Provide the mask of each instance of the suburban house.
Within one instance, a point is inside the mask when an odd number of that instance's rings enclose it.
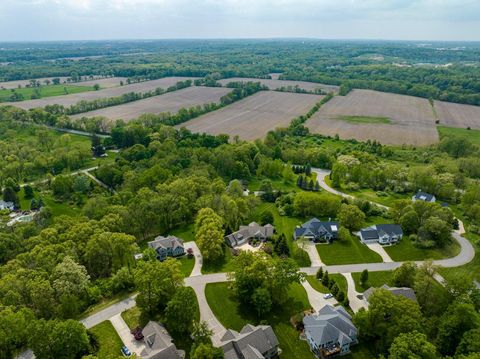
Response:
[[[221,340],[220,347],[224,350],[224,359],[270,359],[277,358],[279,354],[279,342],[271,326],[265,325],[254,326],[249,324],[246,324],[239,333],[230,329],[226,331]]]
[[[319,310],[317,314],[307,315],[303,318],[304,331],[304,335],[309,345],[311,350],[317,358],[325,358],[337,355],[343,355],[350,352],[350,346],[357,343],[357,329],[353,324],[351,315],[341,306],[335,307],[330,305],[326,305]]]
[[[161,261],[165,260],[168,257],[176,257],[184,255],[185,253],[183,242],[182,240],[174,236],[170,236],[166,237],[162,236],[157,236],[154,241],[148,242],[148,246],[154,249],[157,253],[157,258]]]
[[[326,222],[322,222],[316,218],[313,218],[299,227],[295,229],[294,234],[294,238],[295,240],[301,237],[308,239],[314,242],[332,242],[333,240],[338,238],[339,223],[330,221]]]
[[[436,200],[435,196],[431,194],[419,190],[413,197],[412,195],[412,201],[418,201],[416,200],[427,202],[435,202]]]
[[[141,357],[144,359],[182,359],[186,356],[182,350],[178,350],[173,342],[171,337],[165,328],[156,322],[151,321],[143,328],[142,333],[144,337],[145,347],[141,352]]]
[[[414,301],[417,302],[417,298],[413,289],[406,287],[389,287],[388,285],[384,284],[381,288],[386,290],[396,296],[402,296],[409,299]],[[363,299],[368,305],[368,301],[369,297],[379,288],[370,287],[370,288],[366,290],[363,294]]]
[[[245,243],[250,240],[256,239],[262,241],[272,238],[275,228],[270,224],[266,224],[264,227],[255,222],[251,222],[248,226],[240,226],[239,230],[224,237],[225,242],[228,246],[232,247],[239,246]]]
[[[400,225],[392,224],[378,224],[361,230],[357,233],[363,243],[369,243],[392,244],[397,243],[403,237],[403,233],[402,229]]]
[[[0,200],[0,210],[8,210],[13,211],[15,208],[15,204],[12,202],[7,202],[3,200]]]

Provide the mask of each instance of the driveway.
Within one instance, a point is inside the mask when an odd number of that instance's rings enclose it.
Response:
[[[370,244],[366,244],[370,250],[374,251],[382,257],[383,262],[393,262],[393,261],[383,247],[383,246],[378,243],[368,243]]]
[[[205,291],[206,284],[203,283],[199,284],[195,284],[190,286],[194,289],[198,301],[200,312],[200,320],[205,321],[208,325],[209,329],[213,332],[212,341],[213,345],[219,347],[221,337],[225,334],[226,329],[218,320],[209,306],[206,298]]]
[[[307,280],[305,280],[302,284],[307,294],[308,299],[312,308],[316,311],[318,312],[320,308],[321,308],[327,304],[334,306],[338,303],[336,299],[335,298],[325,299],[323,298],[324,294],[324,293],[319,292],[313,288]]]
[[[184,247],[186,250],[190,248],[192,248],[194,257],[195,257],[195,264],[191,273],[190,276],[198,276],[202,275],[201,271],[203,262],[203,257],[198,247],[195,242],[191,241],[190,242],[184,243]]]
[[[342,273],[342,275],[346,278],[347,282],[348,289],[348,293],[347,293],[349,301],[349,304],[353,312],[357,312],[362,308],[366,308],[367,304],[362,300],[364,299],[360,299],[357,297],[362,295],[362,294],[356,291],[355,284],[355,283],[351,274],[352,273]]]
[[[125,346],[133,353],[135,353],[139,358],[142,351],[146,348],[144,341],[139,341],[135,340],[134,336],[130,333],[130,329],[120,314],[116,314],[116,315],[110,318],[110,321],[120,337]]]
[[[324,263],[322,262],[316,246],[318,246],[316,244],[310,241],[302,241],[302,243],[301,243],[297,241],[297,245],[302,249],[306,251],[309,256],[310,262],[311,262],[311,266],[320,267],[320,266],[324,266]]]
[[[80,321],[87,329],[91,328],[96,325],[104,321],[108,320],[114,316],[123,312],[124,311],[136,306],[135,297],[136,299],[137,293],[127,298],[93,314],[88,317],[81,320]]]

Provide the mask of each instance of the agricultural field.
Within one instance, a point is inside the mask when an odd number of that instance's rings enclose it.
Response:
[[[63,77],[56,77],[60,79],[60,85],[68,84],[82,86],[92,86],[96,84],[100,85],[101,88],[110,88],[120,86],[120,82],[123,81],[126,85],[127,77],[119,77],[97,78],[92,78],[85,76],[81,81],[75,82],[67,82],[68,77]],[[30,85],[30,80],[15,80],[17,81],[0,82],[0,89],[16,89],[26,87]],[[47,78],[34,79],[39,82],[42,86],[48,83],[50,84],[55,77]]]
[[[100,116],[115,120],[120,119],[129,120],[137,118],[142,114],[151,113],[157,114],[164,112],[176,113],[181,108],[188,108],[209,103],[218,103],[221,97],[232,91],[226,88],[194,87],[190,87],[177,91],[171,92],[158,96],[153,97],[116,106],[108,107],[71,116],[72,118],[93,117]]]
[[[435,125],[434,113],[428,100],[415,97],[368,90],[353,90],[346,96],[337,96],[324,105],[305,125],[313,132],[331,136],[339,135],[343,139],[356,139],[362,141],[369,140],[376,140],[384,144],[397,145],[408,144],[421,146],[438,142],[439,138]]]
[[[464,128],[480,129],[480,106],[452,103],[440,101],[434,101],[434,105],[438,121],[440,125],[453,127]]]
[[[231,82],[259,82],[263,85],[267,86],[271,90],[275,90],[282,87],[293,87],[297,86],[301,89],[314,92],[316,88],[326,92],[338,92],[339,88],[338,86],[329,85],[317,83],[302,81],[278,80],[278,74],[274,74],[275,79],[269,79],[247,78],[228,78],[217,81],[223,86],[227,86],[226,85]]]
[[[69,95],[74,94],[82,93],[90,91],[94,91],[94,87],[90,86],[73,84],[72,85],[66,84],[62,84],[58,85],[52,85],[36,87],[25,87],[17,89],[8,89],[0,90],[0,103],[16,105],[18,102],[16,101],[31,100],[32,96],[38,96],[41,98],[45,98],[59,96],[69,94]],[[12,99],[13,96],[20,96],[22,99],[12,100]]]
[[[292,119],[309,111],[323,97],[319,95],[301,94],[278,92],[269,92],[263,91],[216,111],[204,115],[176,127],[185,127],[194,132],[203,132],[214,135],[223,134],[227,134],[232,137],[237,135],[244,140],[253,140],[264,137],[269,131],[279,127],[287,127]]]
[[[12,81],[0,82],[0,89],[16,89],[20,87],[25,87],[30,84],[30,80],[14,80],[16,81]],[[45,81],[47,80],[51,82],[55,77],[50,77],[46,78],[41,78],[36,79],[34,80],[39,81],[42,85],[45,85]],[[69,77],[56,77],[59,78],[62,84],[66,82],[68,78]]]
[[[66,107],[74,105],[80,101],[90,101],[102,98],[107,98],[120,96],[124,94],[132,92],[139,93],[148,92],[160,87],[165,89],[176,84],[178,82],[187,80],[192,78],[180,77],[167,77],[165,78],[143,82],[96,91],[92,91],[84,93],[61,96],[53,98],[45,98],[36,100],[32,100],[15,103],[15,106],[24,109],[28,109],[47,106],[55,104],[62,105]]]

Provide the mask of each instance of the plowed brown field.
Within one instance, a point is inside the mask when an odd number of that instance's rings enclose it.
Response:
[[[31,100],[14,103],[14,105],[20,108],[27,109],[41,107],[48,105],[58,104],[67,107],[75,104],[82,100],[86,101],[90,101],[101,98],[116,97],[131,92],[141,93],[154,90],[159,87],[165,89],[175,84],[180,81],[183,81],[194,78],[180,77],[167,77],[165,78],[137,83],[96,91],[92,91],[75,94]]]
[[[480,106],[467,105],[463,104],[452,103],[439,101],[435,101],[434,104],[437,115],[438,120],[441,125],[454,127],[465,128],[469,127],[473,129],[480,129]]]
[[[324,105],[311,119],[307,121],[306,126],[313,132],[333,136],[337,134],[343,139],[376,140],[384,144],[400,145],[409,144],[421,146],[438,142],[439,138],[435,125],[434,113],[428,100],[416,97],[365,90],[354,90],[346,96],[339,96],[335,97]],[[354,123],[338,119],[342,116],[386,117],[390,119],[391,124]]]
[[[279,127],[287,127],[292,119],[309,111],[324,96],[278,92],[263,91],[221,109],[204,115],[177,126],[176,128],[185,127],[195,132],[214,134],[227,134],[232,137],[236,135],[245,140],[253,140],[259,138],[263,138],[269,131]]]
[[[339,86],[328,85],[310,82],[300,81],[281,80],[275,79],[268,79],[246,78],[229,78],[227,79],[223,79],[218,81],[222,86],[226,86],[229,82],[259,82],[267,87],[271,90],[275,90],[282,87],[293,86],[291,87],[297,86],[302,89],[309,91],[313,91],[318,88],[326,92],[338,92]]]
[[[141,115],[147,113],[152,113],[156,114],[164,112],[176,113],[181,108],[187,108],[210,103],[218,103],[221,97],[229,93],[231,89],[218,87],[214,88],[204,87],[191,87],[167,93],[163,95],[151,97],[146,99],[132,102],[121,105],[109,107],[72,116],[72,118],[92,117],[101,116],[114,120],[119,119],[129,120],[137,118]]]

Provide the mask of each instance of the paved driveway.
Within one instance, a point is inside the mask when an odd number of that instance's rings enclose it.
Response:
[[[203,263],[203,257],[198,247],[195,242],[192,241],[184,243],[184,247],[186,251],[188,248],[192,248],[194,257],[195,257],[195,264],[191,273],[190,276],[198,276],[202,275],[201,271]]]
[[[126,310],[136,306],[135,297],[136,299],[137,293],[127,298],[93,314],[88,317],[79,321],[88,329],[104,321],[108,320],[114,316],[121,313]]]
[[[144,341],[139,341],[135,340],[134,336],[130,333],[130,329],[120,314],[117,314],[109,319],[115,329],[120,337],[125,346],[133,353],[134,353],[140,358],[141,352],[145,349],[145,345]]]
[[[324,293],[319,292],[313,288],[307,280],[305,280],[302,284],[305,290],[306,290],[307,296],[311,306],[314,310],[318,312],[318,310],[327,304],[329,304],[333,306],[337,304],[338,303],[336,299],[335,298],[325,299],[323,298],[324,294]]]
[[[324,266],[324,263],[322,262],[315,243],[308,241],[303,241],[302,244],[299,244],[299,247],[306,251],[309,256],[309,258],[311,262],[311,266],[320,267],[320,266]]]
[[[393,261],[383,247],[383,246],[378,243],[368,243],[370,244],[366,244],[370,250],[374,251],[382,257],[383,262],[393,262]]]
[[[349,304],[353,312],[357,312],[362,308],[366,308],[367,306],[363,299],[361,299],[357,296],[361,296],[361,293],[357,292],[355,287],[355,283],[351,274],[352,273],[342,273],[342,275],[346,278],[347,282],[348,289],[348,293],[347,293],[349,301]]]

